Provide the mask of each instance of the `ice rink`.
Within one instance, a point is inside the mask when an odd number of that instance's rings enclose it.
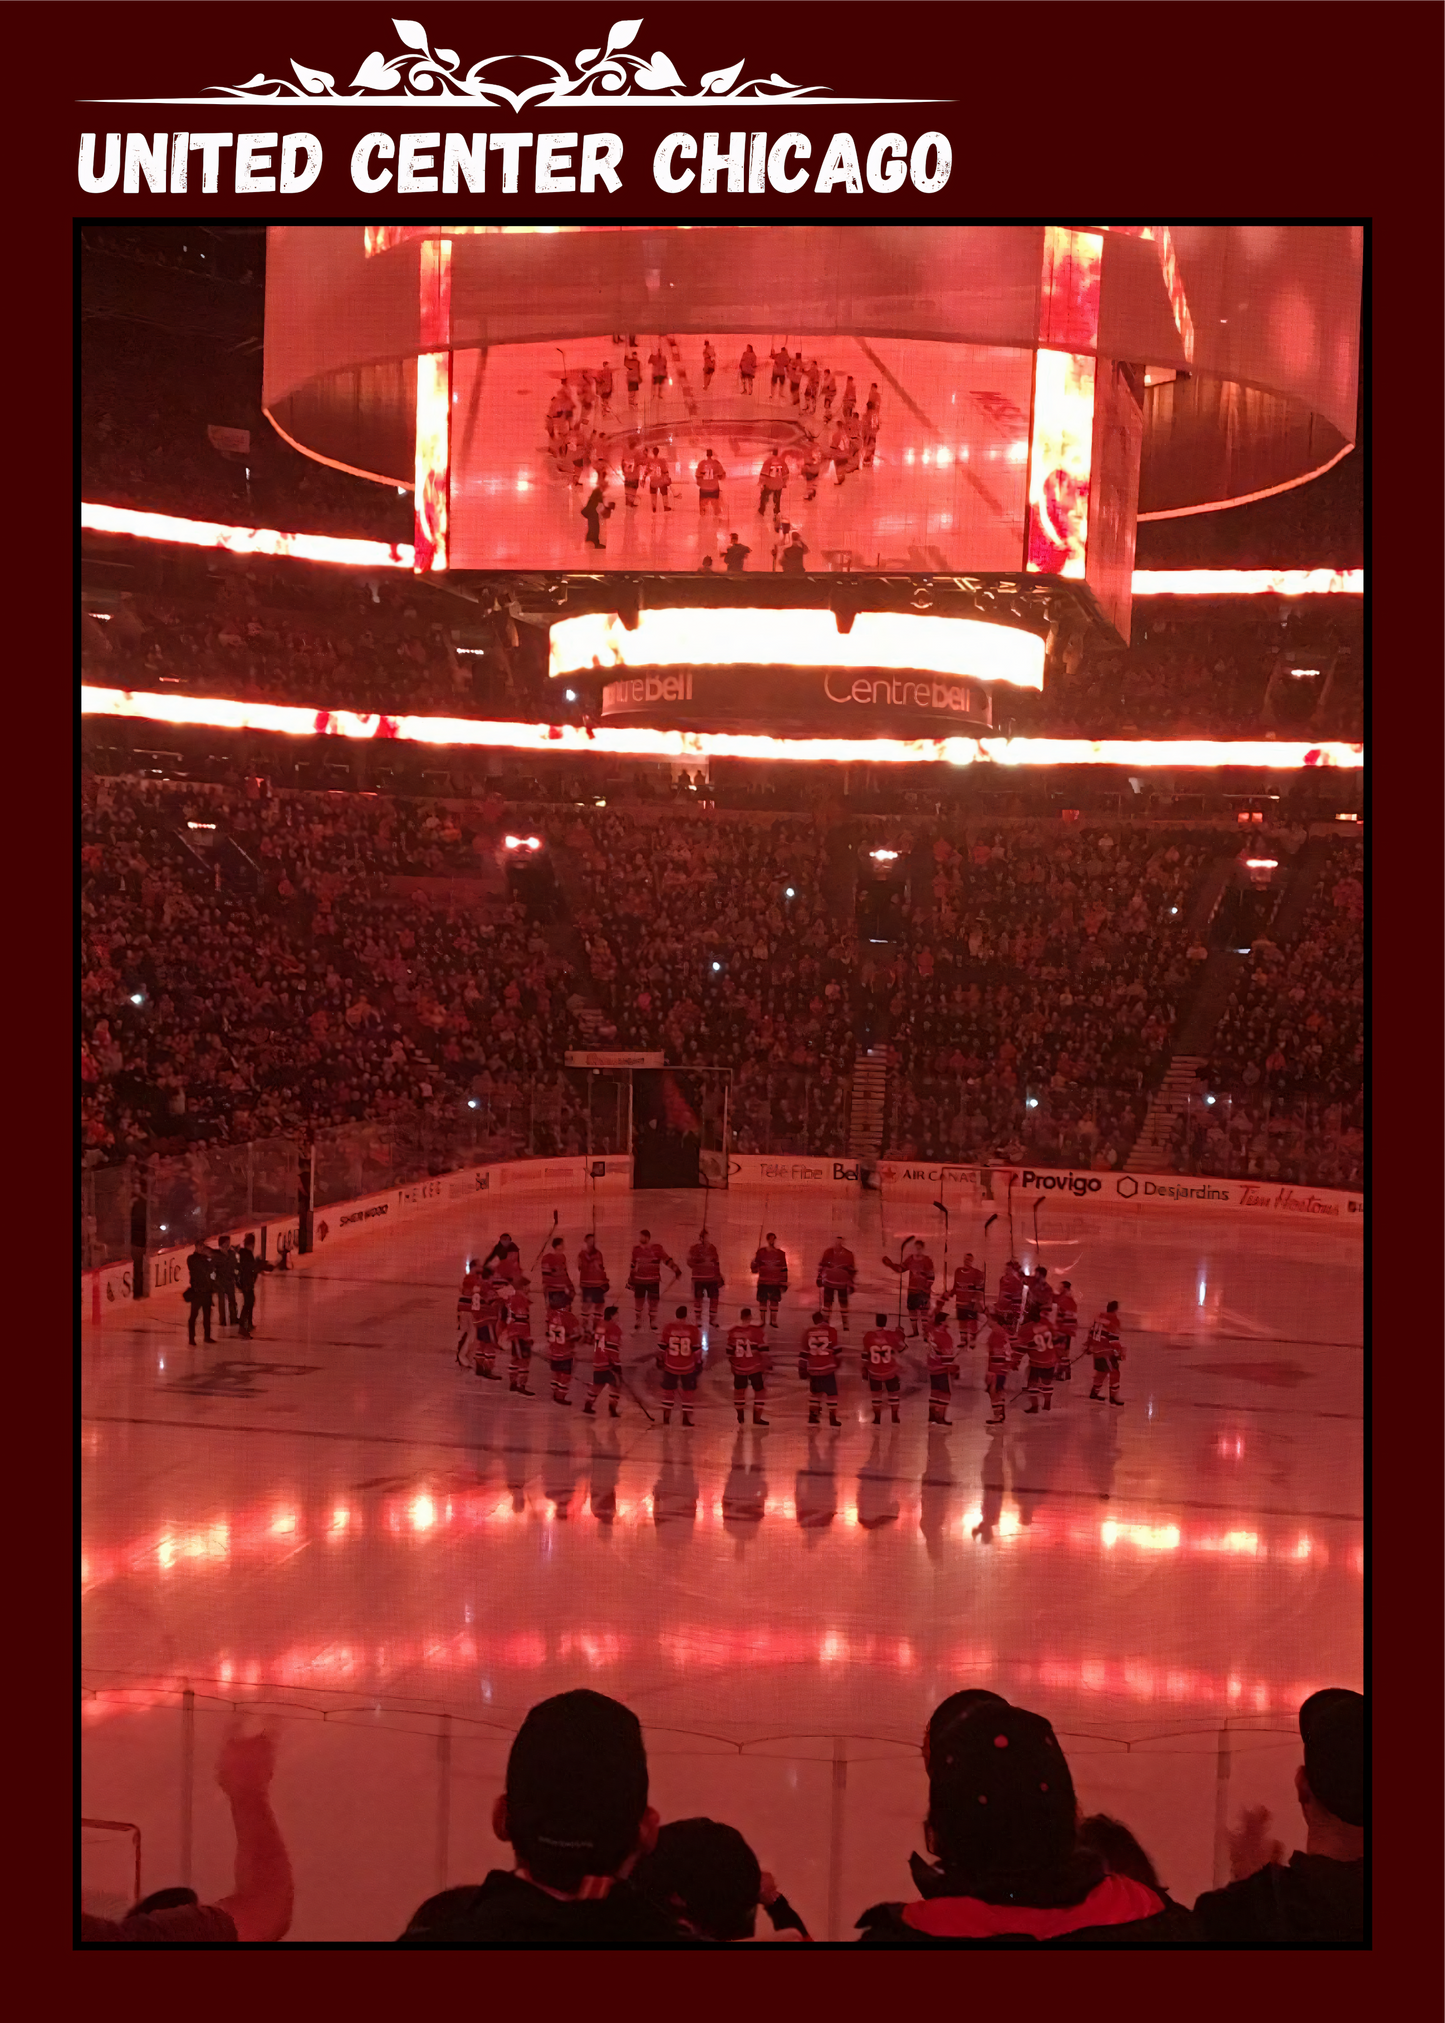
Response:
[[[644,1721],[662,1816],[707,1812],[739,1825],[818,1937],[845,1937],[867,1903],[913,1894],[906,1870],[927,1801],[917,1746],[930,1708],[961,1685],[987,1685],[1049,1716],[1066,1746],[1083,1805],[1125,1818],[1183,1901],[1214,1880],[1222,1821],[1245,1803],[1269,1803],[1288,1846],[1296,1841],[1294,1711],[1317,1686],[1362,1686],[1362,1260],[1358,1236],[1206,1214],[1109,1216],[1049,1200],[1040,1214],[1042,1262],[1073,1283],[1083,1320],[1117,1297],[1125,1323],[1124,1410],[1089,1402],[1086,1363],[1041,1420],[1012,1405],[1004,1432],[989,1434],[979,1352],[964,1358],[947,1430],[928,1428],[921,1355],[910,1354],[900,1428],[875,1431],[855,1355],[844,1361],[842,1431],[810,1432],[794,1355],[820,1254],[837,1230],[859,1256],[853,1344],[878,1303],[894,1313],[897,1283],[880,1258],[916,1232],[942,1266],[942,1219],[926,1205],[786,1192],[715,1197],[711,1225],[727,1271],[722,1326],[754,1292],[745,1270],[765,1218],[793,1263],[765,1430],[738,1431],[720,1342],[702,1380],[696,1429],[651,1424],[630,1396],[617,1423],[554,1405],[540,1368],[529,1400],[463,1373],[454,1359],[454,1297],[466,1257],[491,1248],[503,1206],[442,1208],[375,1241],[360,1236],[263,1283],[255,1340],[190,1349],[174,1291],[82,1330],[83,1813],[141,1826],[146,1890],[187,1877],[207,1897],[230,1887],[230,1826],[210,1770],[228,1710],[253,1701],[283,1733],[275,1802],[298,1872],[295,1938],[389,1938],[428,1892],[507,1864],[487,1825],[511,1731],[536,1699],[581,1683],[620,1696]],[[650,1337],[633,1333],[626,1256],[643,1224],[682,1262],[704,1211],[701,1193],[601,1195],[594,1221],[620,1306],[629,1383],[659,1413]],[[128,1898],[126,1837],[88,1830],[82,1869],[96,1900]],[[506,1204],[525,1263],[537,1256],[554,1204]],[[982,1210],[954,1214],[950,1265],[981,1245]],[[564,1200],[559,1227],[572,1258],[592,1211]],[[998,1222],[989,1260],[991,1285],[1005,1253]]]

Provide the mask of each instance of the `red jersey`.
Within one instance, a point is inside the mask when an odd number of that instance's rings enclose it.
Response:
[[[723,1283],[717,1247],[710,1241],[704,1242],[700,1240],[692,1245],[687,1254],[687,1263],[694,1279],[701,1283]]]
[[[520,1326],[524,1337],[530,1335],[530,1295],[523,1287],[511,1287],[506,1296],[506,1306],[510,1322]]]
[[[674,1319],[662,1332],[660,1342],[664,1369],[678,1375],[689,1375],[698,1368],[701,1360],[701,1331],[694,1323]]]
[[[760,1284],[772,1286],[785,1286],[788,1278],[787,1254],[777,1245],[764,1245],[756,1251],[749,1268],[756,1273]]]
[[[549,1357],[560,1359],[571,1355],[581,1330],[581,1324],[571,1309],[561,1309],[548,1313],[545,1330],[545,1339]]]
[[[818,1281],[821,1285],[837,1287],[852,1290],[856,1280],[856,1258],[849,1248],[841,1244],[834,1244],[824,1253],[819,1266]]]
[[[741,1324],[730,1329],[727,1336],[727,1354],[736,1375],[748,1375],[763,1372],[767,1365],[766,1334],[763,1328],[754,1324]]]
[[[953,1284],[953,1295],[957,1305],[977,1311],[984,1293],[985,1281],[983,1270],[976,1265],[960,1265],[955,1270]]]
[[[1008,1308],[1011,1313],[1017,1313],[1022,1303],[1023,1291],[1023,1275],[1016,1266],[1006,1267],[1000,1278],[998,1294],[999,1305]]]
[[[609,1283],[603,1256],[599,1249],[584,1247],[578,1254],[578,1278],[582,1289],[607,1289]]]
[[[459,1290],[458,1301],[459,1310],[464,1310],[469,1314],[472,1309],[474,1296],[483,1283],[481,1271],[469,1271],[465,1273]]]
[[[1071,1337],[1077,1328],[1077,1301],[1072,1291],[1060,1290],[1055,1294],[1053,1316],[1054,1329],[1057,1334]]]
[[[813,1324],[803,1332],[800,1359],[810,1377],[827,1375],[837,1371],[840,1365],[837,1331],[830,1326]]]
[[[927,1371],[930,1376],[958,1374],[958,1367],[952,1341],[946,1326],[941,1323],[932,1323],[922,1331],[928,1345],[927,1356]]]
[[[915,1250],[910,1252],[907,1259],[897,1264],[887,1258],[883,1261],[896,1271],[906,1272],[908,1282],[907,1289],[910,1294],[929,1293],[936,1277],[936,1267],[931,1257],[925,1251]]]
[[[863,1339],[863,1362],[865,1373],[871,1378],[890,1378],[899,1374],[897,1357],[903,1352],[905,1344],[901,1332],[896,1329],[874,1329],[865,1332]]]
[[[993,1376],[1008,1370],[1012,1352],[1009,1337],[1006,1330],[995,1320],[990,1320],[985,1339],[988,1372]]]
[[[574,1289],[565,1254],[561,1251],[549,1250],[543,1257],[541,1265],[541,1276],[544,1290],[547,1294],[560,1293],[571,1294]]]
[[[728,473],[716,457],[705,457],[699,461],[695,467],[695,479],[701,488],[716,488]]]
[[[1117,1315],[1102,1310],[1090,1325],[1088,1337],[1088,1346],[1091,1353],[1099,1355],[1112,1355],[1122,1358],[1124,1351],[1119,1335],[1119,1324]]]
[[[1026,1319],[1018,1331],[1017,1347],[1027,1351],[1030,1367],[1052,1368],[1056,1361],[1056,1353],[1052,1335],[1042,1321],[1035,1319]]]
[[[775,487],[786,482],[789,475],[789,467],[785,459],[775,454],[771,454],[763,460],[760,470],[760,482],[767,487]]]
[[[654,1242],[634,1246],[631,1256],[630,1276],[634,1286],[657,1286],[660,1282],[661,1267],[664,1263],[676,1272],[677,1268],[663,1246]]]
[[[530,1347],[531,1341],[530,1323],[528,1319],[512,1316],[503,1323],[500,1332],[500,1339],[511,1348]]]
[[[595,1370],[621,1369],[621,1329],[615,1320],[598,1322],[593,1331],[593,1361]]]
[[[501,1320],[504,1309],[502,1292],[489,1278],[474,1291],[472,1301],[472,1315],[477,1326],[496,1330]]]

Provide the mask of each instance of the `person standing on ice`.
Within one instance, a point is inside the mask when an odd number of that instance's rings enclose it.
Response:
[[[1008,1373],[1014,1365],[1010,1338],[1002,1316],[996,1312],[988,1318],[984,1343],[987,1360],[985,1386],[991,1401],[990,1429],[994,1430],[1003,1425],[1005,1418],[1005,1387]]]
[[[553,1311],[572,1305],[575,1290],[569,1269],[562,1237],[553,1238],[542,1260],[541,1267],[542,1285],[548,1310]]]
[[[621,1358],[621,1329],[616,1317],[618,1309],[609,1305],[603,1313],[593,1318],[593,1375],[583,1407],[584,1415],[594,1416],[597,1398],[605,1387],[609,1390],[609,1417],[620,1417]]]
[[[739,362],[739,371],[742,393],[751,396],[754,391],[754,380],[757,369],[757,356],[753,345],[749,342],[745,347]]]
[[[726,1350],[733,1374],[735,1407],[738,1425],[744,1425],[748,1389],[753,1391],[752,1421],[755,1425],[766,1426],[769,1422],[763,1415],[766,1373],[769,1363],[765,1330],[752,1320],[752,1308],[744,1306],[740,1313],[740,1323],[727,1331]]]
[[[574,1363],[575,1345],[582,1331],[581,1324],[570,1306],[548,1311],[545,1327],[545,1338],[549,1363],[551,1368],[553,1402],[567,1406]]]
[[[786,1254],[777,1244],[775,1232],[768,1232],[764,1243],[755,1253],[749,1268],[757,1274],[757,1297],[759,1306],[769,1326],[777,1327],[780,1301],[788,1283],[788,1267]]]
[[[641,1328],[645,1301],[649,1327],[656,1327],[661,1268],[664,1263],[674,1272],[674,1283],[681,1273],[662,1245],[653,1242],[648,1230],[642,1229],[638,1244],[633,1247],[627,1284],[634,1293],[636,1304],[634,1332]]]
[[[984,1273],[974,1262],[971,1251],[955,1269],[952,1291],[955,1307],[955,1318],[960,1331],[960,1346],[971,1348],[976,1338],[985,1290]]]
[[[849,1298],[856,1287],[856,1258],[840,1234],[823,1255],[818,1268],[816,1282],[822,1293],[825,1313],[830,1311],[836,1298],[839,1309],[842,1329],[848,1331]]]
[[[728,474],[721,462],[710,447],[704,457],[695,465],[695,479],[698,487],[700,516],[720,517],[720,485]]]
[[[837,1331],[829,1324],[825,1312],[821,1310],[814,1313],[810,1324],[803,1334],[799,1357],[799,1376],[807,1378],[809,1385],[809,1426],[820,1425],[823,1402],[827,1401],[830,1427],[840,1427],[837,1374],[840,1364]]]
[[[1092,1400],[1102,1402],[1104,1380],[1108,1380],[1110,1405],[1122,1407],[1124,1401],[1119,1394],[1120,1380],[1120,1364],[1127,1354],[1120,1338],[1119,1303],[1115,1300],[1109,1302],[1091,1324],[1086,1345],[1093,1359],[1094,1375],[1089,1395]]]
[[[578,1254],[578,1280],[582,1310],[585,1316],[588,1309],[600,1310],[604,1305],[609,1285],[604,1257],[597,1247],[595,1235],[588,1233]]]
[[[1078,1325],[1077,1301],[1072,1291],[1070,1281],[1064,1279],[1055,1295],[1052,1319],[1053,1334],[1058,1357],[1055,1376],[1061,1381],[1070,1381],[1074,1340]]]
[[[704,339],[702,351],[703,389],[705,393],[709,391],[716,368],[716,351],[710,339]]]
[[[664,1329],[659,1342],[658,1361],[662,1369],[663,1407],[663,1424],[670,1425],[674,1400],[680,1389],[682,1396],[682,1422],[685,1427],[693,1426],[693,1412],[702,1357],[701,1330],[689,1320],[686,1306],[679,1306],[672,1321]]]
[[[525,1396],[534,1395],[528,1384],[533,1344],[531,1326],[530,1282],[523,1276],[510,1286],[505,1299],[506,1315],[501,1332],[509,1350],[509,1392]]]
[[[718,1301],[721,1288],[724,1283],[717,1249],[704,1227],[688,1252],[686,1262],[692,1275],[693,1291],[693,1318],[700,1323],[702,1319],[702,1308],[705,1298],[709,1309],[709,1326],[716,1326],[718,1318]]]
[[[1018,1327],[1021,1315],[1024,1287],[1023,1273],[1017,1260],[1011,1257],[1007,1261],[1000,1278],[997,1294],[997,1308],[1000,1316],[1012,1335]]]
[[[1050,1411],[1056,1355],[1052,1333],[1044,1319],[1026,1318],[1021,1324],[1017,1338],[1018,1348],[1028,1355],[1028,1403],[1025,1408],[1026,1416]]]
[[[473,1335],[473,1299],[482,1282],[482,1267],[480,1261],[472,1258],[468,1264],[459,1288],[457,1303],[457,1316],[458,1338],[456,1346],[456,1358],[461,1361]]]
[[[880,1426],[883,1398],[887,1395],[893,1424],[900,1424],[900,1396],[901,1390],[898,1357],[905,1352],[905,1342],[900,1329],[889,1327],[887,1314],[879,1313],[875,1315],[875,1326],[864,1334],[862,1348],[862,1366],[869,1383],[872,1400],[873,1425]]]
[[[952,1425],[947,1413],[951,1395],[951,1378],[959,1373],[955,1350],[946,1323],[946,1309],[939,1305],[923,1332],[927,1347],[927,1368],[930,1388],[929,1423],[945,1426]]]
[[[936,1274],[935,1262],[919,1242],[903,1260],[896,1262],[887,1256],[882,1260],[888,1268],[907,1277],[906,1307],[911,1320],[910,1335],[915,1339],[920,1333],[920,1316],[926,1316],[931,1306],[931,1293]]]

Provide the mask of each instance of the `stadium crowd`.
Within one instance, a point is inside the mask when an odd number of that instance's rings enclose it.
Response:
[[[1264,1808],[1244,1812],[1229,1835],[1230,1881],[1199,1895],[1190,1909],[1173,1898],[1129,1826],[1104,1814],[1084,1815],[1065,1753],[1048,1719],[985,1688],[951,1693],[931,1714],[921,1747],[928,1788],[922,1852],[911,1855],[898,1898],[862,1909],[854,1927],[859,1945],[994,1948],[1365,1944],[1369,1874],[1368,1709],[1364,1695],[1337,1687],[1312,1694],[1298,1710],[1302,1762],[1294,1775],[1305,1846],[1288,1856]],[[406,1947],[530,1946],[667,1947],[810,1941],[808,1927],[736,1825],[700,1817],[664,1823],[650,1802],[647,1751],[638,1717],[618,1700],[576,1689],[534,1705],[513,1741],[490,1825],[512,1860],[477,1884],[448,1888],[420,1903],[397,1942]],[[277,1753],[273,1736],[228,1736],[216,1772],[231,1805],[236,1842],[236,1883],[231,1895],[206,1905],[190,1889],[156,1892],[118,1921],[80,1912],[82,1944],[276,1942],[292,1925],[295,1886],[289,1854],[269,1797]]]
[[[1030,822],[997,828],[944,830],[933,842],[934,875],[902,917],[901,945],[860,975],[902,1068],[886,1151],[895,1158],[979,1159],[1001,1150],[1011,1160],[1108,1169],[1122,1164],[1147,1111],[1146,1077],[1171,1047],[1182,1003],[1193,992],[1189,918],[1202,878],[1224,840],[1139,825],[1061,833],[1059,824]]]
[[[1179,1122],[1174,1150],[1182,1170],[1272,1182],[1351,1188],[1362,1186],[1364,1163],[1363,1028],[1365,903],[1363,843],[1346,841],[1333,850],[1291,947],[1284,949],[1266,935],[1253,941],[1247,975],[1235,990],[1215,1031],[1200,1090]]]

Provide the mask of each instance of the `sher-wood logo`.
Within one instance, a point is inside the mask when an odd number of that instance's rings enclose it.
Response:
[[[383,1202],[367,1208],[341,1215],[338,1220],[338,1227],[342,1228],[362,1222],[387,1216],[389,1209],[389,1203]]]

